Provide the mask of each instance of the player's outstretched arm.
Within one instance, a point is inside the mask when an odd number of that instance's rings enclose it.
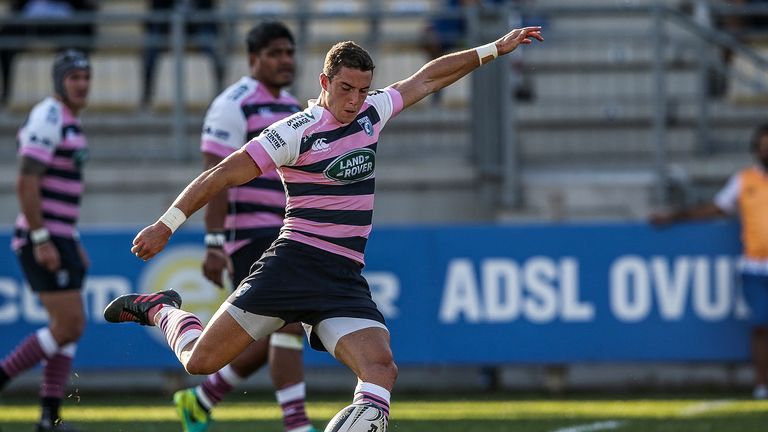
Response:
[[[482,65],[491,61],[497,57],[510,53],[520,45],[532,43],[533,39],[543,41],[541,34],[541,26],[514,29],[494,42],[476,48],[442,56],[428,63],[413,75],[392,85],[402,95],[404,107],[408,107],[430,94],[450,85]]]
[[[713,202],[708,202],[699,205],[667,212],[662,212],[654,213],[649,216],[649,222],[658,226],[668,225],[674,223],[690,220],[710,219],[724,217],[728,215],[724,210],[719,207]]]
[[[142,230],[133,241],[133,246],[131,250],[136,256],[145,261],[153,257],[165,247],[173,231],[190,216],[208,202],[222,190],[245,183],[261,175],[261,171],[248,153],[241,149],[234,153],[212,168],[203,172],[189,184],[177,198],[171,207],[158,221]]]

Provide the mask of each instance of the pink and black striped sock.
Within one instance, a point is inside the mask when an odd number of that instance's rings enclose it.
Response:
[[[306,414],[305,407],[306,387],[304,381],[276,391],[276,398],[282,409],[284,427],[286,432],[303,432],[311,430],[311,424]]]
[[[41,382],[40,396],[44,398],[47,397],[62,399],[65,394],[68,377],[76,350],[76,344],[72,343],[63,347],[52,357],[45,362],[42,383]]]
[[[201,321],[193,314],[170,306],[165,305],[156,312],[153,320],[165,335],[168,345],[174,352],[179,360],[182,361],[181,356],[184,348],[189,344],[197,340],[201,335],[203,328]]]
[[[369,403],[374,405],[381,409],[384,414],[387,418],[389,417],[390,399],[390,392],[384,388],[375,384],[361,381],[359,380],[354,394],[353,404],[364,404]]]
[[[23,341],[0,363],[0,367],[10,380],[25,371],[35,366],[42,360],[52,357],[58,350],[58,345],[52,335],[49,328],[42,328],[30,335]]]
[[[41,384],[40,393],[43,408],[41,412],[41,424],[56,424],[60,417],[59,412],[59,408],[66,391],[67,380],[69,375],[76,350],[76,344],[72,343],[65,346],[45,362],[43,376],[43,380]]]
[[[210,411],[211,408],[216,405],[243,380],[234,370],[230,364],[215,373],[207,376],[205,380],[196,388],[196,394],[202,407]]]

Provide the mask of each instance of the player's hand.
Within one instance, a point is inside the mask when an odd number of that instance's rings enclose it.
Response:
[[[90,268],[91,264],[89,256],[87,252],[80,242],[78,242],[78,250],[81,260],[84,269],[87,270]]]
[[[59,253],[52,241],[46,241],[33,247],[33,253],[36,260],[42,267],[51,272],[55,272],[59,270],[61,264]]]
[[[498,53],[500,56],[510,53],[520,45],[523,44],[528,44],[532,43],[533,39],[540,41],[544,40],[541,34],[541,27],[537,26],[527,27],[519,29],[514,29],[507,34],[500,38],[495,42]]]
[[[206,251],[202,266],[203,274],[206,278],[220,288],[224,288],[223,273],[225,267],[230,275],[233,273],[233,266],[231,260],[222,248],[214,248],[208,247]]]
[[[166,245],[172,233],[170,228],[159,221],[145,228],[137,235],[133,241],[133,246],[131,250],[137,257],[145,261],[149,260],[162,250]]]

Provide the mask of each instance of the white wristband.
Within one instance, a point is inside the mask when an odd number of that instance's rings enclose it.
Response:
[[[43,227],[30,231],[30,239],[34,245],[38,245],[46,242],[50,240],[50,233],[48,229]]]
[[[498,57],[498,51],[495,42],[493,42],[488,44],[480,46],[475,49],[478,55],[479,60],[481,65],[485,64],[483,60],[492,55],[492,59],[488,60],[489,61]]]
[[[184,223],[186,219],[186,215],[179,209],[175,207],[171,207],[160,217],[159,221],[166,225],[172,232],[172,233],[176,231],[176,229]]]
[[[226,237],[224,233],[218,232],[212,232],[210,233],[206,233],[204,237],[204,243],[206,247],[213,248],[221,248],[225,245]]]

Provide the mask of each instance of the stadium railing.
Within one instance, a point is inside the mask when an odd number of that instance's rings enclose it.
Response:
[[[637,1],[631,4],[594,0],[587,6],[545,0],[521,12],[523,16],[546,17],[547,43],[521,53],[520,66],[499,62],[477,73],[472,89],[473,115],[473,136],[478,167],[501,207],[530,206],[531,185],[543,170],[551,178],[561,177],[560,188],[573,188],[573,173],[619,179],[632,171],[653,174],[651,205],[662,206],[675,199],[692,199],[689,184],[677,184],[706,170],[694,164],[709,164],[707,158],[727,152],[742,154],[739,164],[749,160],[746,145],[750,131],[763,117],[764,106],[745,104],[738,91],[748,89],[755,102],[768,96],[768,61],[758,48],[702,21],[699,14],[725,13],[766,14],[766,7],[725,8],[707,1],[695,2],[696,11],[686,11],[680,2]],[[586,200],[586,208],[596,202],[588,197],[564,194],[546,209],[538,210],[557,219],[565,212],[565,219],[579,214],[578,200]],[[502,79],[512,72],[533,83],[531,101],[515,101]],[[495,31],[506,23],[491,12],[477,22],[476,31]],[[713,94],[708,87],[711,73],[719,74],[730,86],[725,94]],[[726,48],[736,52],[738,61],[729,67],[721,62],[720,50]],[[723,164],[715,182],[719,184],[733,170],[733,164]],[[577,205],[563,212],[557,208],[563,200]],[[645,217],[647,205],[637,213],[622,213],[627,217]]]
[[[764,94],[764,58],[753,48],[679,9],[680,2],[637,1],[629,5],[600,0],[573,6],[550,0],[539,0],[534,7],[467,10],[469,44],[491,39],[523,17],[527,23],[545,23],[547,42],[522,52],[508,62],[498,62],[450,88],[440,106],[427,101],[402,115],[383,139],[382,156],[402,160],[437,156],[455,164],[472,166],[471,180],[481,185],[487,206],[514,213],[523,207],[529,213],[551,219],[600,214],[616,217],[637,217],[648,208],[646,204],[629,211],[630,202],[611,204],[594,197],[571,207],[569,197],[540,198],[549,192],[537,179],[554,179],[566,193],[575,175],[596,184],[608,177],[647,184],[656,204],[676,197],[671,191],[681,188],[690,200],[690,184],[676,185],[676,178],[698,181],[697,172],[708,170],[688,164],[685,159],[744,149],[742,144],[764,107],[747,105],[729,93],[717,99],[707,93],[705,81],[709,71],[733,77],[732,93],[743,86],[753,94]],[[180,11],[148,15],[137,1],[102,2],[100,13],[75,15],[69,23],[97,22],[97,35],[92,41],[95,70],[91,106],[86,115],[95,120],[88,128],[100,144],[93,149],[94,159],[186,162],[196,158],[197,137],[204,108],[215,94],[210,63],[204,55],[187,49],[184,23],[213,20],[221,25],[218,44],[228,57],[227,83],[246,72],[241,38],[250,25],[260,19],[275,18],[286,21],[297,33],[300,63],[299,78],[293,90],[302,99],[315,96],[317,74],[326,48],[341,37],[356,39],[371,49],[377,61],[376,85],[388,84],[417,69],[426,59],[420,48],[423,25],[437,16],[460,16],[439,9],[436,1],[359,1],[353,2],[296,0],[291,2],[229,1],[213,12],[188,15]],[[19,56],[12,103],[0,117],[3,144],[0,154],[12,161],[14,131],[31,105],[50,92],[50,43],[24,37],[0,39],[0,46],[20,46],[29,50]],[[148,19],[170,22],[176,31],[166,46],[177,47],[161,57],[154,105],[149,113],[140,109],[141,51],[146,44],[142,24]],[[739,53],[735,68],[722,65],[717,54],[725,45]],[[699,1],[706,13],[748,13]],[[513,98],[516,82],[525,82],[531,89],[529,98]],[[717,184],[731,164],[704,176]],[[4,14],[0,25],[24,21]],[[759,8],[750,7],[749,13],[762,13]],[[84,43],[80,37],[66,42]],[[585,25],[597,30],[584,33]]]

